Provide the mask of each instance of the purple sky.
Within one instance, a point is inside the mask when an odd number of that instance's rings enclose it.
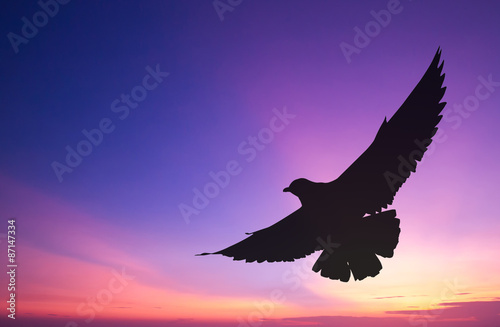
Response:
[[[35,1],[10,2],[0,14],[2,36],[0,71],[2,78],[0,133],[0,204],[4,237],[8,219],[16,216],[19,259],[17,319],[64,326],[73,321],[82,326],[93,311],[92,327],[122,319],[137,319],[142,327],[149,321],[168,321],[168,325],[236,325],[257,310],[265,326],[312,325],[366,326],[431,324],[435,326],[493,326],[500,323],[499,222],[495,208],[498,201],[500,72],[499,5],[496,1],[356,1],[218,1],[231,7],[218,14],[212,1],[122,1],[94,2],[73,1],[63,4],[44,0],[53,16],[38,14],[43,8]],[[195,253],[219,250],[244,238],[244,233],[267,227],[300,207],[299,199],[281,190],[299,176],[316,181],[331,181],[340,175],[371,143],[383,119],[395,113],[426,70],[439,46],[443,53],[447,104],[436,140],[415,173],[399,191],[391,208],[397,209],[402,231],[394,258],[382,260],[383,270],[376,278],[346,284],[323,278],[311,271],[312,257],[292,263],[247,264],[224,257],[194,257]],[[103,292],[116,271],[124,269],[134,278],[100,310],[78,310],[80,304]],[[214,189],[212,175],[228,169],[233,173],[227,185]],[[193,197],[206,190],[214,195],[203,208],[193,205]],[[48,21],[25,38],[34,16]],[[277,304],[269,299],[276,289],[287,299]],[[0,294],[7,299],[6,277],[0,277]],[[80,159],[67,151],[86,153]],[[272,310],[258,307],[272,301]],[[359,31],[373,35],[364,40]],[[0,246],[7,247],[2,236]]]

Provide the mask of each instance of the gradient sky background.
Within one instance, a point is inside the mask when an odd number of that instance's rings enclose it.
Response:
[[[374,20],[371,11],[387,10],[388,1],[242,1],[220,19],[211,1],[72,1],[59,7],[59,11],[15,52],[6,35],[21,32],[24,17],[31,21],[41,7],[34,1],[8,1],[0,13],[1,40],[0,197],[0,242],[5,263],[7,219],[17,217],[17,320],[6,322],[12,326],[332,326],[500,326],[500,223],[498,218],[500,86],[480,89],[483,97],[471,111],[458,106],[472,107],[480,77],[500,82],[500,2],[402,0],[387,25],[348,61],[340,49],[342,41],[354,46],[355,30]],[[321,182],[333,180],[368,147],[385,116],[390,117],[404,101],[429,65],[439,45],[443,51],[447,106],[440,126],[440,137],[393,201],[403,228],[394,258],[381,260],[384,268],[376,278],[346,283],[326,279],[310,271],[315,255],[292,263],[248,264],[220,256],[194,257],[195,253],[219,250],[244,238],[244,234],[273,224],[299,207],[299,199],[281,190],[298,176]],[[95,129],[103,118],[111,119],[114,128],[71,173],[64,173],[60,183],[51,165],[55,161],[65,164],[67,150],[86,138],[81,131]],[[180,213],[179,204],[192,205],[194,188],[201,189],[212,180],[208,173],[222,171],[232,159],[242,168],[207,206],[186,221]],[[170,73],[124,119],[111,109],[113,101],[142,83],[148,67]],[[250,161],[237,151],[240,144],[269,126],[270,119],[285,107],[295,117]],[[7,300],[6,273],[0,275],[0,295]],[[0,321],[7,321],[5,308]]]

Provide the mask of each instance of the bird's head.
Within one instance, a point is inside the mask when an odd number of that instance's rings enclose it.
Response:
[[[315,183],[311,181],[304,178],[300,178],[293,181],[292,182],[289,187],[284,188],[282,192],[289,192],[295,195],[300,198],[301,198],[308,195],[306,194],[311,194],[312,189],[311,188]]]

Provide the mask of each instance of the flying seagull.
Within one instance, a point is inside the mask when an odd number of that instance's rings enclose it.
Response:
[[[252,233],[246,233],[251,235],[240,242],[214,253],[203,253],[199,255],[219,254],[248,262],[269,262],[292,261],[306,256],[318,250],[324,250],[311,269],[325,277],[345,282],[349,281],[351,272],[355,280],[362,280],[368,276],[374,277],[379,274],[382,266],[377,256],[392,257],[399,240],[399,221],[394,210],[382,210],[392,203],[397,192],[416,167],[430,143],[437,130],[437,125],[442,118],[440,114],[447,103],[441,101],[446,88],[442,86],[444,78],[442,71],[443,65],[440,61],[441,51],[439,47],[432,62],[420,81],[402,105],[389,120],[384,119],[372,143],[362,155],[335,180],[325,183],[312,181],[302,178],[296,179],[282,191],[291,193],[299,198],[302,206],[290,215],[271,226]]]

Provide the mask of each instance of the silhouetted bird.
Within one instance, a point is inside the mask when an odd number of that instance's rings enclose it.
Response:
[[[239,260],[263,262],[290,261],[304,257],[318,250],[324,250],[313,267],[313,271],[320,272],[322,276],[348,282],[351,270],[355,280],[361,280],[368,276],[376,276],[382,268],[377,254],[384,257],[392,257],[399,240],[399,221],[394,210],[382,211],[387,205],[392,204],[395,194],[410,175],[416,168],[437,130],[436,126],[442,118],[440,114],[446,103],[441,101],[446,88],[442,86],[444,78],[441,74],[443,63],[439,66],[441,50],[438,49],[433,61],[417,85],[402,105],[389,121],[384,120],[373,142],[363,154],[337,179],[328,183],[316,183],[303,178],[295,180],[282,191],[292,193],[300,199],[302,207],[270,227],[254,232],[247,238],[240,242],[218,252],[201,254],[220,254]]]

